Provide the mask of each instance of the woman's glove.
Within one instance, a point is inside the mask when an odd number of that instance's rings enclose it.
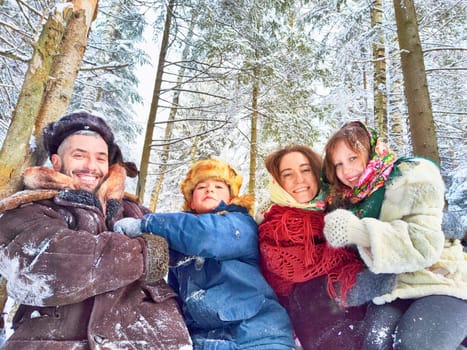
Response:
[[[141,230],[141,219],[132,218],[128,217],[129,218],[124,218],[117,221],[114,225],[114,231],[117,232],[123,233],[128,236],[133,238],[136,237],[143,235],[142,231]]]
[[[396,274],[375,274],[366,268],[357,274],[356,284],[348,291],[345,301],[345,306],[348,307],[358,306],[366,303],[370,301],[374,298],[391,292],[395,286]]]
[[[324,235],[331,246],[336,247],[342,247],[350,244],[354,244],[365,247],[369,247],[370,243],[369,236],[364,223],[350,211],[341,209],[337,209],[324,217],[325,224],[324,229]]]

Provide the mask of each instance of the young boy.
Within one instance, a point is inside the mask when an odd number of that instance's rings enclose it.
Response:
[[[194,349],[252,349],[259,350],[294,349],[293,330],[286,312],[278,302],[274,293],[260,273],[257,231],[257,226],[250,213],[253,203],[253,197],[248,195],[238,197],[243,178],[227,163],[214,159],[200,160],[192,166],[181,185],[181,189],[185,199],[183,213],[147,214],[141,219],[123,219],[116,223],[115,228],[132,237],[140,236],[145,232],[151,232],[167,239],[170,248],[171,262],[168,279],[170,284],[178,293],[182,300],[182,306],[185,319],[193,340]]]

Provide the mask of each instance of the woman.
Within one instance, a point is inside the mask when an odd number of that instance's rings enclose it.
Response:
[[[467,280],[466,257],[458,237],[446,237],[441,228],[444,199],[444,184],[438,168],[433,162],[422,158],[396,158],[392,153],[378,138],[377,133],[360,122],[349,122],[332,136],[325,147],[324,174],[327,190],[326,201],[330,209],[340,208],[326,215],[324,233],[329,243],[335,247],[355,246],[366,266],[376,274],[397,274],[395,283],[390,291],[373,298],[363,322],[365,335],[363,349],[456,349],[467,334]]]
[[[320,176],[322,161],[320,156],[305,145],[293,145],[281,149],[269,155],[265,161],[265,165],[272,178],[269,186],[271,205],[259,219],[259,242],[261,257],[261,266],[264,275],[277,294],[289,313],[297,336],[304,349],[360,349],[360,339],[357,328],[358,319],[362,318],[362,308],[342,308],[350,290],[363,266],[355,250],[351,248],[342,248],[334,249],[326,244],[323,233],[325,203],[320,195]],[[333,299],[339,297],[341,305]]]

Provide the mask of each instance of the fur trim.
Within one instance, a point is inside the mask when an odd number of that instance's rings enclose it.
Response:
[[[144,282],[148,283],[152,283],[164,278],[168,272],[169,257],[168,248],[168,243],[163,237],[151,234],[145,234],[141,236],[144,240],[146,249],[144,250],[145,260],[145,265]]]
[[[123,198],[127,200],[135,203],[141,205],[141,201],[137,195],[136,194],[132,194],[128,192],[125,192]]]
[[[230,204],[235,205],[237,205],[246,208],[251,216],[254,216],[254,196],[249,194],[248,194],[232,198]]]
[[[126,171],[124,167],[118,163],[116,163],[109,168],[109,172],[107,178],[101,185],[97,192],[97,196],[102,204],[105,212],[107,204],[107,201],[112,199],[120,201],[123,198],[125,186]]]
[[[8,210],[11,210],[17,208],[22,205],[28,203],[41,200],[50,199],[57,195],[60,192],[57,190],[52,190],[54,189],[49,190],[43,189],[45,190],[26,190],[18,192],[10,196],[0,200],[0,214]]]
[[[40,189],[63,190],[75,190],[79,189],[79,185],[70,177],[66,175],[49,168],[41,166],[27,168],[23,174],[23,181],[27,189]],[[107,202],[111,200],[121,201],[124,196],[126,170],[124,166],[118,163],[116,163],[109,167],[109,172],[107,177],[98,190],[97,196],[102,206],[103,211],[106,212]]]
[[[242,176],[227,163],[216,159],[205,159],[197,162],[191,167],[181,185],[181,190],[185,199],[185,203],[184,207],[189,207],[188,203],[192,201],[192,194],[195,187],[198,183],[209,178],[224,181],[230,188],[231,197],[237,197],[239,193],[242,183]]]
[[[63,204],[63,202],[71,202],[77,204],[94,207],[102,211],[102,206],[95,194],[85,190],[65,190],[59,192],[55,199],[55,203],[59,204]]]
[[[23,173],[23,181],[26,189],[54,189],[58,190],[71,189],[79,189],[78,183],[77,185],[72,178],[66,175],[49,168],[41,166],[37,166],[31,167],[25,169]]]
[[[73,182],[72,178],[68,176],[49,168],[40,166],[26,168],[23,174],[23,181],[27,189],[0,200],[0,214],[8,210],[14,209],[24,204],[47,199],[51,199],[59,194],[61,190],[79,190],[79,186]],[[120,164],[115,164],[110,167],[108,177],[100,187],[97,195],[99,199],[99,206],[111,217],[115,216],[118,212],[122,198],[132,201],[139,204],[138,198],[134,195],[124,192],[124,186],[126,174],[124,166]]]

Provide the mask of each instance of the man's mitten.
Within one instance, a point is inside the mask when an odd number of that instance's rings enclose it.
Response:
[[[357,274],[356,284],[348,291],[346,298],[345,305],[348,307],[358,306],[370,301],[374,298],[391,292],[395,285],[396,274],[376,274],[371,272],[367,267]]]
[[[124,218],[117,221],[114,225],[114,231],[117,232],[123,233],[128,236],[132,238],[137,237],[143,235],[143,233],[141,230],[141,219],[132,218],[128,217],[129,218]]]
[[[350,211],[342,209],[338,209],[324,216],[325,225],[323,231],[326,238],[330,245],[334,247],[342,247],[350,244],[354,244],[366,247],[370,246],[370,243],[368,233],[364,224],[361,220]]]
[[[122,206],[121,201],[114,199],[110,199],[107,201],[106,212],[106,219],[107,227],[113,227],[113,225],[116,221],[116,219],[115,219],[119,213]]]
[[[169,256],[168,243],[164,238],[156,235],[150,234],[143,234],[140,239],[144,240],[146,249],[144,249],[145,265],[145,272],[142,278],[146,283],[152,283],[164,278],[168,274]]]

